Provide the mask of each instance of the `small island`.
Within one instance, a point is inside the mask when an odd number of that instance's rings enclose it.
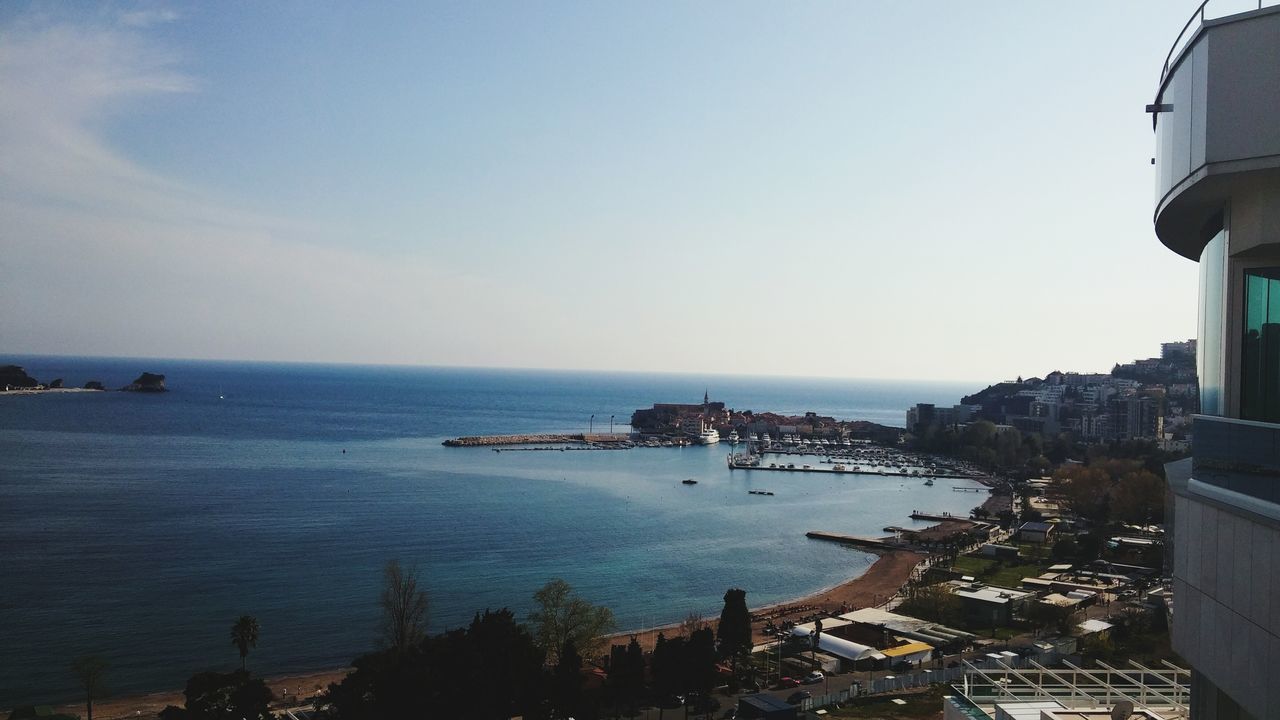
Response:
[[[150,392],[154,393],[167,392],[165,385],[165,376],[162,374],[155,374],[147,372],[143,372],[140,376],[131,383],[121,389],[122,391],[133,392]]]

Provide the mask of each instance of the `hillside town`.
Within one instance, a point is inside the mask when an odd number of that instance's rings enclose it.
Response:
[[[1198,389],[1196,375],[1196,340],[1162,343],[1160,356],[1117,365],[1108,373],[1049,372],[1043,379],[1034,377],[999,383],[966,397],[953,407],[940,407],[922,402],[906,411],[906,430],[917,436],[982,419],[994,423],[999,432],[1013,427],[1021,432],[1051,437],[1065,432],[1081,443],[1103,443],[1132,440],[1154,440],[1162,450],[1181,451],[1189,447],[1190,416],[1198,411]]]

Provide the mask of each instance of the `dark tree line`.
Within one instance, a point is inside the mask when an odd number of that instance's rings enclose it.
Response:
[[[651,661],[651,671],[654,689],[661,697],[694,692],[706,693],[718,683],[717,664],[718,656],[713,632],[708,628],[704,628],[687,637],[680,636],[669,639],[659,634]]]
[[[743,589],[728,590],[716,632],[699,620],[686,622],[674,638],[659,633],[654,651],[647,655],[633,636],[627,644],[613,645],[605,658],[595,651],[613,624],[611,612],[580,599],[562,580],[553,580],[533,595],[537,607],[525,625],[508,608],[476,614],[468,626],[433,635],[426,634],[427,597],[414,568],[403,568],[393,561],[386,566],[380,603],[383,614],[380,649],[355,658],[352,671],[340,683],[332,683],[317,704],[317,716],[364,720],[398,717],[507,719],[516,715],[535,720],[575,717],[583,720],[631,713],[646,703],[669,704],[676,695],[700,695],[703,704],[720,680],[720,661],[738,662],[751,648],[750,617]],[[245,659],[260,637],[257,619],[245,614],[231,626],[231,643],[239,652],[242,668],[233,672],[200,672],[186,682],[184,707],[170,706],[160,713],[161,720],[270,720],[271,690],[247,671]],[[106,665],[98,657],[78,660],[74,667],[86,691],[87,706],[106,692],[102,680]]]
[[[917,449],[961,458],[988,469],[1020,474],[1037,475],[1046,471],[1056,462],[1063,462],[1075,449],[1068,434],[1063,434],[1046,441],[1038,434],[1023,434],[1015,428],[998,430],[990,421],[980,420],[961,427],[937,426],[928,428],[914,438],[914,445]]]
[[[361,656],[354,661],[355,671],[328,689],[328,701],[336,715],[347,720],[371,720],[389,717],[450,717],[507,718],[517,715],[548,717],[550,676],[544,669],[545,654],[536,644],[530,632],[517,622],[510,610],[478,612],[468,627],[424,638],[409,646],[393,647]]]

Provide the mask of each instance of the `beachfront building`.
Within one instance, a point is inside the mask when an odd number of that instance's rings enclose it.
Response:
[[[1208,18],[1199,13],[1171,51],[1151,106],[1156,139],[1157,190],[1153,224],[1160,241],[1172,251],[1200,263],[1199,332],[1196,344],[1201,413],[1192,420],[1193,458],[1167,467],[1173,497],[1173,647],[1191,666],[1191,718],[1221,720],[1280,718],[1280,684],[1274,680],[1280,659],[1280,121],[1280,7],[1272,6],[1215,18],[1211,1]]]

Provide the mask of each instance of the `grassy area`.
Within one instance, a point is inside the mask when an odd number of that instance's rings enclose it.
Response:
[[[992,559],[969,556],[961,556],[956,559],[953,569],[967,575],[971,575],[985,583],[1002,587],[1019,588],[1023,577],[1035,577],[1044,572],[1048,564],[1037,562],[1028,562],[1023,559],[1016,561],[999,561]]]
[[[942,717],[942,699],[944,695],[945,686],[935,685],[925,692],[901,695],[900,698],[906,701],[905,706],[892,703],[888,697],[879,697],[872,699],[857,701],[852,705],[836,709],[829,709],[828,717],[839,718],[851,718],[863,720],[931,720]]]

